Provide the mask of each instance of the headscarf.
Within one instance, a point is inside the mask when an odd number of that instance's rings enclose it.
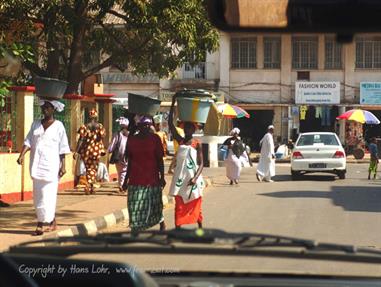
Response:
[[[98,117],[98,113],[96,109],[94,108],[89,111],[89,116],[90,118],[94,118]]]
[[[120,117],[115,121],[118,122],[120,126],[128,126],[129,124],[129,120],[127,118],[123,117]]]
[[[146,116],[139,116],[138,119],[137,123],[140,124],[150,124],[152,125],[153,123],[151,118]]]
[[[238,135],[240,133],[240,129],[236,127],[234,128],[230,131],[230,135],[233,136],[236,134]]]
[[[272,129],[274,130],[276,128],[272,125],[269,125],[267,129],[269,130]]]
[[[54,109],[58,112],[62,112],[64,109],[65,105],[62,103],[58,101],[55,100],[51,100],[41,99],[39,101],[39,105],[42,106],[46,103],[44,102],[49,102],[52,106],[53,104]]]

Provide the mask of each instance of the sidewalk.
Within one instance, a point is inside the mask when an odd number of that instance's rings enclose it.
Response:
[[[58,231],[51,233],[46,233],[42,236],[36,237],[31,236],[36,226],[36,219],[32,200],[16,203],[6,207],[0,207],[0,252],[7,249],[8,247],[22,242],[35,240],[52,237],[94,234],[99,230],[114,225],[119,222],[128,219],[127,202],[127,195],[116,194],[117,188],[117,182],[104,183],[100,188],[96,189],[96,195],[85,195],[82,189],[72,189],[59,192],[57,202],[57,210],[56,215],[58,227]],[[172,175],[166,175],[166,180],[167,184],[163,192],[163,198],[164,208],[169,208],[172,204],[172,200],[168,195],[169,187],[172,179]],[[212,179],[208,174],[217,175],[217,170],[213,170],[205,169],[205,178],[207,185],[211,185]]]

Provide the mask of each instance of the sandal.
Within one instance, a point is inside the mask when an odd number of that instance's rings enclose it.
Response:
[[[57,230],[57,224],[55,219],[54,218],[52,222],[51,222],[46,230],[47,232],[51,232]]]
[[[43,223],[40,223],[40,221],[37,225],[36,229],[32,234],[32,236],[39,236],[43,235],[44,231],[43,230]]]

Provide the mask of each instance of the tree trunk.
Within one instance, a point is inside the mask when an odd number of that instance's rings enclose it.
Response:
[[[67,80],[69,83],[66,92],[68,94],[74,94],[78,93],[78,88],[79,84],[84,78],[82,69],[83,51],[83,44],[84,38],[86,34],[86,26],[85,22],[79,21],[75,25],[73,29],[73,39],[70,50],[70,55],[68,71],[68,76]],[[78,2],[78,6],[76,8],[76,13],[79,19],[82,17],[85,12],[87,4],[86,2]]]

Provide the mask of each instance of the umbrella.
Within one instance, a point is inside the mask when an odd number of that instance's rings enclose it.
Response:
[[[378,118],[372,113],[368,111],[359,109],[353,109],[348,111],[337,117],[337,119],[343,119],[355,121],[364,124],[380,124],[380,122]]]
[[[226,104],[219,104],[217,107],[218,111],[225,117],[230,118],[244,118],[242,117],[250,118],[250,115],[243,109],[237,106],[224,103]]]

